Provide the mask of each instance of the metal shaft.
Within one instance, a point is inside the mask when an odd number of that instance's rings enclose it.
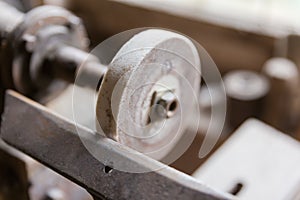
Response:
[[[82,80],[76,81],[83,86],[88,86],[93,87],[98,84],[100,84],[99,81],[101,81],[106,71],[107,67],[101,64],[98,59],[94,56],[86,52],[81,50],[74,47],[67,46],[63,46],[58,48],[53,59],[47,61],[47,65],[49,65],[44,68],[51,67],[54,77],[67,81],[71,83],[74,83],[77,75],[80,74],[78,77]]]

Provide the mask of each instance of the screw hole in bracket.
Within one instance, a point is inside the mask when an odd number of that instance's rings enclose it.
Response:
[[[114,169],[108,166],[105,166],[103,170],[104,172],[108,174],[112,172],[113,170]]]
[[[240,193],[244,186],[245,185],[239,182],[238,183],[234,185],[234,187],[228,192],[231,194],[236,196]]]

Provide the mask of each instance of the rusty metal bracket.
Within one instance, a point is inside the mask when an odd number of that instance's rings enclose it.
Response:
[[[1,136],[4,141],[34,158],[64,176],[87,189],[95,198],[104,199],[190,199],[212,200],[234,199],[233,196],[217,192],[185,174],[166,166],[159,170],[145,173],[132,173],[124,172],[111,168],[107,170],[107,166],[96,159],[89,153],[82,143],[77,134],[75,124],[57,115],[41,105],[13,91],[7,91],[5,101],[5,108],[2,118]],[[111,159],[117,162],[123,162],[127,165],[141,168],[142,169],[162,164],[141,154],[136,154],[137,158],[128,157],[128,152],[132,150],[113,141],[107,138],[95,135],[89,130],[79,126],[80,132],[84,132],[90,136],[85,139],[92,145],[94,144],[99,152],[105,152],[111,154]]]

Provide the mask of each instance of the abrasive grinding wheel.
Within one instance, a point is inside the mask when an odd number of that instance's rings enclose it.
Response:
[[[162,159],[177,143],[184,132],[188,124],[186,120],[194,108],[194,100],[195,96],[199,91],[201,74],[200,73],[200,62],[197,49],[193,43],[187,38],[179,34],[164,30],[150,29],[139,33],[134,36],[126,43],[122,47],[118,52],[112,61],[100,87],[97,103],[96,113],[98,122],[98,131],[113,139],[138,151],[146,154],[156,159]]]

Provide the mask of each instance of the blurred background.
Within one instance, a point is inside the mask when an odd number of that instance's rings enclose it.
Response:
[[[16,6],[25,11],[39,5],[46,4],[59,5],[67,8],[83,19],[90,39],[90,48],[94,47],[104,40],[111,36],[126,30],[143,27],[159,27],[173,30],[184,34],[202,45],[212,58],[221,74],[226,93],[226,102],[227,110],[225,124],[221,137],[211,153],[204,158],[199,158],[199,148],[205,139],[212,113],[212,107],[222,104],[218,99],[211,99],[211,93],[220,94],[220,80],[202,81],[199,97],[201,117],[199,131],[193,143],[187,151],[176,161],[171,166],[222,191],[236,195],[242,199],[270,199],[274,200],[299,199],[300,189],[300,175],[298,171],[300,164],[300,73],[300,0],[184,0],[118,0],[114,1],[102,0],[29,0],[20,1],[14,0]],[[72,189],[62,189],[60,183],[66,180],[56,175],[60,181],[51,180],[48,189],[35,189],[30,192],[34,199],[42,199],[34,191],[43,191],[44,199],[50,199],[52,188],[58,195],[57,199],[92,199],[86,192],[68,183]],[[55,100],[45,105],[63,115],[72,119],[71,111],[71,104],[65,105],[72,90],[71,85]],[[52,172],[46,170],[37,178],[32,177],[31,183],[37,182],[45,177],[53,177]],[[211,65],[202,60],[202,70],[209,73]],[[36,166],[33,160],[25,159],[29,166]],[[74,189],[79,192],[77,197],[70,196]],[[38,168],[30,167],[29,175]]]

